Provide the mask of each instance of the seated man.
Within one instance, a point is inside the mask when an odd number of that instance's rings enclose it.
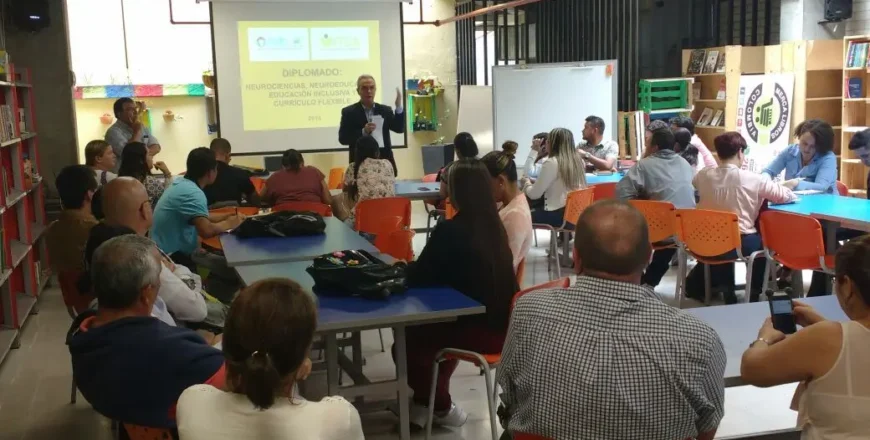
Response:
[[[46,233],[46,242],[51,259],[51,264],[54,271],[59,272],[80,272],[84,270],[84,264],[83,255],[90,231],[98,222],[91,212],[91,203],[98,186],[94,174],[86,165],[72,165],[62,169],[55,181],[63,209],[57,221],[53,222]]]
[[[616,187],[617,199],[626,200],[634,199],[670,202],[678,209],[694,208],[696,204],[695,191],[693,186],[694,170],[690,164],[674,151],[675,137],[671,130],[665,126],[652,132],[650,141],[647,146],[642,159],[624,175]],[[655,288],[669,268],[671,260],[676,253],[676,248],[656,250],[642,280],[642,284]]]
[[[97,411],[107,417],[121,422],[163,429],[175,429],[174,410],[175,402],[186,388],[198,384],[209,384],[223,389],[225,372],[223,355],[192,330],[172,327],[150,316],[160,286],[161,254],[149,239],[131,234],[110,239],[95,251],[90,272],[94,291],[99,304],[98,309],[81,315],[75,320],[67,337],[75,381],[82,394]]]
[[[234,202],[240,206],[243,202],[243,197],[247,205],[259,206],[260,202],[259,197],[251,180],[251,172],[229,165],[231,158],[231,144],[226,139],[218,138],[211,141],[210,148],[214,153],[218,169],[216,180],[203,189],[207,199],[208,206],[223,202]]]
[[[222,214],[210,215],[205,194],[202,189],[215,181],[217,174],[217,163],[214,152],[207,148],[201,147],[190,151],[187,160],[187,171],[183,178],[176,178],[162,195],[154,211],[153,225],[151,229],[151,236],[161,250],[170,255],[174,262],[186,266],[193,272],[197,272],[196,267],[202,266],[210,271],[209,280],[209,291],[223,302],[228,304],[238,289],[238,282],[233,271],[228,269],[224,256],[205,251],[200,247],[198,238],[206,239],[215,237],[239,225],[244,217],[236,214]]]
[[[112,172],[120,158],[116,158],[113,150],[109,144],[103,140],[94,140],[87,144],[84,151],[86,165],[93,171],[99,185],[104,185],[118,176]]]
[[[508,431],[533,434],[555,439],[601,440],[644,439],[712,439],[724,414],[724,374],[726,356],[723,345],[715,331],[695,317],[662,303],[640,286],[641,276],[651,253],[646,222],[642,214],[624,202],[609,199],[587,208],[580,217],[576,229],[575,250],[578,279],[573,288],[538,291],[524,296],[516,302],[497,374],[497,382],[503,389],[501,415]]]
[[[584,128],[582,132],[583,140],[578,147],[578,152],[584,160],[586,164],[586,171],[591,172],[599,170],[604,171],[616,170],[619,157],[619,147],[617,143],[610,139],[604,140],[605,123],[602,118],[595,116],[590,116],[586,118]]]

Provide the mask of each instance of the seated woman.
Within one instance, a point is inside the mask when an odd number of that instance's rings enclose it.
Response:
[[[543,162],[548,156],[547,137],[548,133],[543,132],[537,134],[533,137],[530,152],[523,167],[524,177],[528,177],[533,184],[539,176],[541,167]]]
[[[513,266],[515,273],[520,263],[526,256],[534,240],[530,208],[526,198],[518,186],[517,168],[514,159],[514,155],[501,151],[494,151],[485,155],[481,160],[487,168],[491,176],[493,193],[496,203],[502,205],[499,214],[506,231],[509,244],[513,257]]]
[[[791,145],[780,153],[774,160],[763,169],[762,173],[771,178],[778,176],[781,172],[785,171],[785,180],[782,185],[792,190],[814,190],[832,194],[836,192],[837,170],[837,163],[836,156],[833,151],[834,131],[830,124],[820,119],[811,119],[798,124],[794,134],[798,139],[800,143]]]
[[[524,177],[523,192],[532,200],[545,199],[544,206],[533,209],[531,213],[533,223],[546,224],[557,227],[562,225],[568,192],[574,190],[586,187],[586,181],[583,161],[576,152],[573,134],[570,130],[563,128],[557,128],[548,133],[547,144],[550,149],[549,157],[543,162],[538,179],[532,184],[529,177]]]
[[[411,409],[411,424],[424,427],[427,418],[433,362],[437,352],[446,347],[485,352],[499,352],[504,343],[513,295],[519,290],[513,270],[511,253],[506,232],[498,215],[491,189],[491,177],[485,166],[478,159],[463,159],[453,165],[450,174],[451,202],[458,211],[454,218],[438,223],[416,262],[410,264],[407,271],[407,281],[410,286],[449,286],[486,305],[486,314],[459,318],[454,322],[413,326],[406,329],[408,384],[414,391],[414,403]],[[467,419],[467,414],[452,403],[449,391],[449,380],[457,365],[456,361],[447,361],[440,364],[435,397],[435,423],[444,426],[461,426]]]
[[[234,301],[227,317],[222,344],[226,368],[226,391],[207,385],[195,385],[182,392],[177,405],[178,432],[181,440],[233,440],[242,439],[275,440],[306,439],[317,440],[364,439],[358,411],[342,397],[328,397],[318,402],[306,401],[294,392],[297,382],[306,380],[311,371],[309,356],[317,321],[316,307],[310,296],[295,281],[274,278],[257,282],[242,291]]]
[[[478,147],[471,134],[464,132],[460,132],[454,138],[454,149],[457,160],[469,158],[476,158],[479,152]],[[441,182],[440,191],[440,198],[445,201],[449,196],[449,172],[451,167],[455,161],[448,164],[439,171],[436,181]]]
[[[688,129],[682,128],[678,128],[673,130],[676,143],[674,151],[687,161],[691,165],[695,171],[695,174],[706,166],[699,159],[699,150],[695,145],[691,143],[692,135]]]
[[[265,180],[265,185],[260,194],[260,199],[272,206],[287,202],[297,201],[322,203],[328,205],[332,204],[332,198],[324,174],[317,168],[310,166],[306,166],[302,155],[296,149],[287,149],[282,156],[282,164],[283,168],[275,172]]]
[[[395,196],[395,175],[392,164],[388,160],[379,158],[379,144],[372,136],[363,136],[357,142],[355,152],[355,162],[348,167],[345,173],[344,180],[345,207],[349,214],[345,222],[352,227],[355,223],[355,210],[356,204],[365,200]]]
[[[720,162],[719,167],[702,169],[695,177],[693,183],[699,194],[698,209],[734,212],[738,217],[738,225],[741,235],[742,255],[748,257],[754,252],[762,249],[761,238],[755,226],[762,204],[766,200],[778,203],[793,201],[796,197],[792,191],[758,174],[740,168],[744,160],[747,144],[743,137],[737,132],[728,132],[716,137],[714,143]],[[716,281],[724,284],[726,304],[736,302],[734,291],[734,268],[732,264],[711,266],[711,284],[716,286]],[[751,301],[757,301],[764,279],[765,258],[757,257],[753,266],[750,297]],[[687,290],[696,297],[703,297],[703,264],[699,263],[690,275],[691,282],[687,284]],[[722,256],[724,258],[736,258],[736,251]],[[694,280],[701,280],[700,284]]]
[[[152,207],[156,207],[157,202],[164,191],[171,184],[173,179],[172,174],[164,162],[153,162],[154,156],[159,150],[149,150],[144,143],[138,142],[131,142],[125,146],[122,153],[121,164],[119,171],[118,176],[123,177],[131,177],[141,182],[146,188]],[[151,170],[156,168],[163,173],[163,177],[158,177],[151,174]]]
[[[743,354],[741,365],[741,376],[744,383],[762,387],[768,387],[800,381],[792,407],[798,410],[798,425],[803,431],[801,438],[810,440],[866,438],[870,429],[870,383],[867,379],[867,369],[870,364],[870,268],[870,237],[865,236],[849,242],[839,249],[835,258],[836,297],[840,306],[849,320],[844,322],[828,321],[811,307],[798,301],[794,302],[795,322],[804,328],[789,336],[773,328],[770,318],[766,319],[756,339]]]

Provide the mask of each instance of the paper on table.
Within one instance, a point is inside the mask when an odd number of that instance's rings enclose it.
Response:
[[[379,148],[384,148],[383,129],[384,123],[384,119],[382,115],[374,115],[370,122],[375,124],[376,128],[374,130],[371,134],[374,139],[378,142]]]

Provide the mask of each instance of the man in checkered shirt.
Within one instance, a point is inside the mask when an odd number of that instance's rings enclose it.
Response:
[[[514,309],[496,380],[503,390],[500,414],[508,431],[534,434],[554,439],[601,440],[655,440],[712,439],[723,416],[725,353],[722,342],[714,330],[696,318],[659,301],[649,289],[640,286],[640,279],[651,253],[646,222],[641,213],[626,202],[611,200],[598,203],[585,210],[577,223],[575,244],[579,277],[576,285],[568,289],[537,291],[520,298]]]

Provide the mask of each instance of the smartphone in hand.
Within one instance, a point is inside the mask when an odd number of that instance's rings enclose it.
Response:
[[[788,294],[780,292],[769,297],[769,304],[772,322],[775,329],[787,334],[792,334],[796,332],[796,324],[793,309],[792,299]]]

